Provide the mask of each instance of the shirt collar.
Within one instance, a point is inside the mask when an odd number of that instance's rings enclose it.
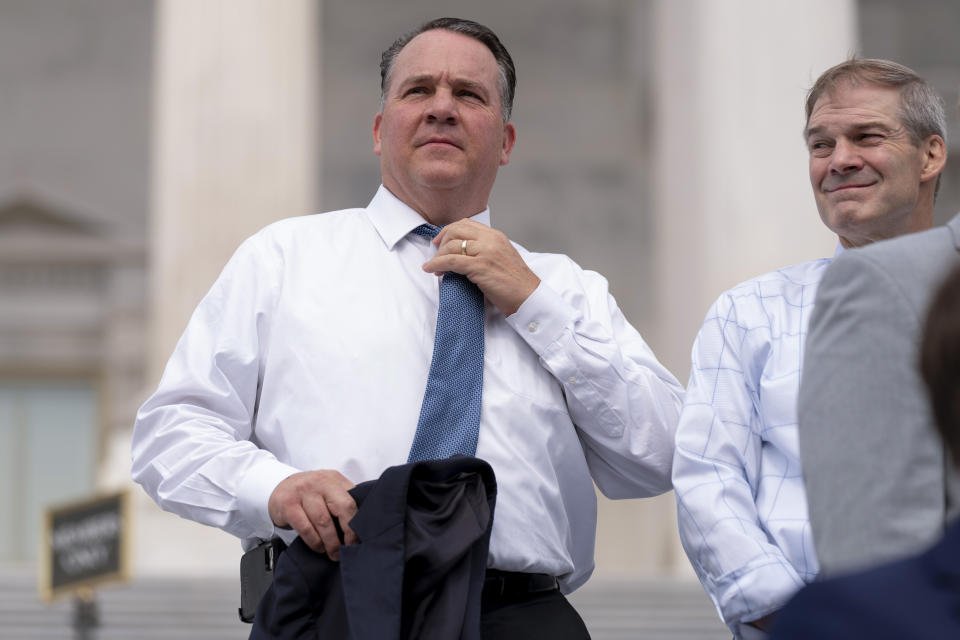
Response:
[[[366,209],[367,215],[386,246],[390,250],[413,229],[426,222],[422,216],[398,198],[381,184],[379,189]],[[469,218],[490,227],[490,210],[487,208]]]

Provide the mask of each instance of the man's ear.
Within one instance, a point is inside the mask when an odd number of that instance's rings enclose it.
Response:
[[[500,165],[503,166],[508,164],[511,153],[516,141],[516,134],[514,125],[510,121],[504,124]]]
[[[379,156],[381,155],[381,132],[380,130],[382,122],[382,112],[378,112],[375,117],[372,132],[374,144],[374,153]]]
[[[921,172],[921,182],[925,182],[931,179],[935,179],[942,171],[945,165],[947,154],[945,143],[941,136],[935,134],[930,136],[922,143],[921,148],[923,155],[923,164]]]

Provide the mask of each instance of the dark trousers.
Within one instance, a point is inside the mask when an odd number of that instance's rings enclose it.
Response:
[[[481,607],[481,640],[589,640],[590,636],[583,621],[575,609],[558,590],[516,595],[509,598],[484,598]]]

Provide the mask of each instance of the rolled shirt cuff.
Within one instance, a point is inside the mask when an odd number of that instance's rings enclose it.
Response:
[[[237,490],[237,502],[240,515],[253,531],[256,538],[266,539],[279,536],[286,538],[290,536],[288,531],[277,528],[270,517],[268,507],[270,497],[279,483],[300,470],[273,459],[269,459],[260,462],[249,469],[239,483]]]

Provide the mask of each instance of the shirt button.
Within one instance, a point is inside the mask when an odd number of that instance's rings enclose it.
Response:
[[[537,322],[530,322],[527,327],[529,332],[535,332],[537,331],[539,326]]]
[[[574,384],[577,382],[577,378],[574,376],[570,376],[568,379],[568,383],[573,384]]]

